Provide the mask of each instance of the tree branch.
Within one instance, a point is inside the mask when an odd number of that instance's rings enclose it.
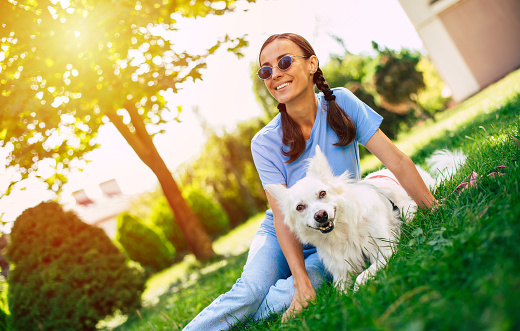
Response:
[[[135,134],[130,131],[126,124],[124,124],[120,116],[117,115],[115,111],[111,110],[105,114],[128,143],[136,153],[139,157],[145,164],[149,165],[151,161],[149,157],[144,144],[139,139]]]
[[[125,103],[125,108],[128,112],[130,116],[131,122],[136,130],[136,134],[139,140],[147,145],[153,145],[153,141],[147,130],[142,117],[139,113],[134,103],[130,100]]]

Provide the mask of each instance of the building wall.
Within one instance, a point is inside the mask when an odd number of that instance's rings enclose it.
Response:
[[[478,83],[459,50],[442,23],[439,19],[435,18],[418,31],[430,58],[444,82],[449,86],[452,91],[452,96],[455,101],[461,101],[479,91],[480,87]]]
[[[480,87],[484,87],[494,82],[520,66],[520,0],[465,0],[456,4],[439,14],[440,19],[474,76]]]
[[[432,3],[428,0],[399,0],[401,4],[421,38],[425,47],[428,51],[430,57],[445,82],[451,89],[455,100],[460,101],[479,91],[486,86],[502,77],[520,66],[520,0],[439,0]]]

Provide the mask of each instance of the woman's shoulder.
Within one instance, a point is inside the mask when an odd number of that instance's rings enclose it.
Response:
[[[339,98],[340,100],[338,101],[343,101],[341,100],[347,101],[354,102],[358,99],[357,98],[351,91],[344,87],[334,87],[336,88],[332,88],[332,90],[337,99]]]
[[[335,88],[331,88],[338,104],[347,104],[356,103],[358,99],[351,91],[344,87],[333,87]],[[325,103],[326,103],[323,92],[319,92],[317,96],[320,102]]]
[[[256,133],[252,139],[252,145],[257,144],[266,145],[275,141],[281,141],[281,125],[280,114],[277,114],[271,121]]]

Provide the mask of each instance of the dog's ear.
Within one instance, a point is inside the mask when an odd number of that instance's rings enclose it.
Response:
[[[269,184],[265,186],[265,188],[270,195],[274,197],[280,206],[284,204],[286,195],[286,191],[288,190],[284,185],[280,184]]]
[[[319,178],[325,180],[331,180],[334,176],[327,159],[325,155],[317,144],[315,151],[315,155],[310,159],[306,173],[307,176],[311,176]]]

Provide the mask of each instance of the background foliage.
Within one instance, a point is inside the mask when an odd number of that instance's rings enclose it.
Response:
[[[188,203],[194,211],[207,233],[214,238],[219,235],[223,234],[229,230],[229,220],[228,216],[220,205],[212,197],[202,190],[189,186],[183,188],[183,193]],[[183,235],[178,226],[166,200],[160,195],[154,195],[149,199],[151,208],[145,212],[143,216],[146,222],[150,227],[163,234],[167,241],[172,244],[177,252],[185,253],[188,248]]]
[[[11,233],[11,242],[8,252],[8,258],[15,266],[9,275],[9,305],[13,330],[94,330],[98,321],[119,310],[123,312],[131,312],[140,306],[140,296],[144,288],[144,277],[138,269],[127,267],[126,256],[115,247],[102,229],[81,222],[77,216],[71,212],[64,212],[57,203],[48,202],[26,210],[16,221]]]
[[[145,268],[149,268],[156,272],[162,270],[171,265],[175,251],[171,245],[167,245],[166,241],[156,232],[139,220],[127,213],[123,213],[118,216],[117,234],[116,239],[122,246],[131,260],[138,262]]]

